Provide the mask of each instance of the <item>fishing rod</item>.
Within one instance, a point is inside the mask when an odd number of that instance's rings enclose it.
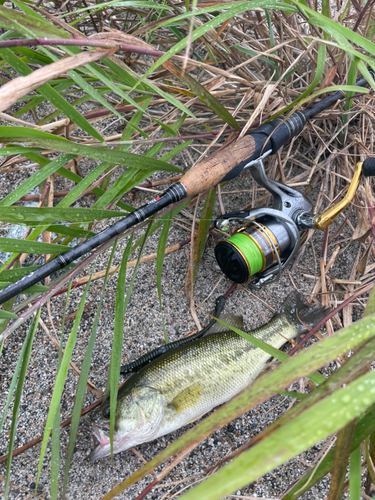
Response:
[[[193,197],[214,187],[221,182],[230,180],[238,176],[243,169],[271,154],[275,154],[278,150],[301,132],[309,119],[321,112],[333,106],[339,100],[343,98],[343,92],[337,91],[303,111],[299,110],[293,113],[286,119],[277,118],[263,125],[221,151],[196,165],[192,168],[175,184],[165,191],[162,195],[151,202],[139,208],[108,228],[82,243],[57,256],[51,261],[43,265],[0,291],[0,305],[54,273],[64,268],[82,256],[163,209],[188,197]],[[356,82],[356,86],[364,87],[369,83],[362,77]],[[375,72],[370,70],[372,76],[375,77]]]

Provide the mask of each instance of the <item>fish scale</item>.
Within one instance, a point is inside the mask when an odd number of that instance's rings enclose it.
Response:
[[[271,356],[239,335],[216,324],[205,337],[171,350],[154,360],[128,379],[119,390],[116,412],[113,452],[117,453],[142,443],[158,438],[192,422],[217,406],[229,400],[250,384],[260,373]],[[268,323],[250,332],[250,334],[276,348],[280,348],[285,342],[307,331],[307,327],[314,327],[326,314],[328,309],[306,307],[298,293],[292,292],[278,311]],[[93,433],[98,443],[91,455],[91,461],[106,456],[110,453],[108,430],[109,422],[102,419],[98,426],[93,426]],[[230,317],[227,322],[233,325],[239,321]],[[108,402],[102,412],[104,416],[110,407]]]

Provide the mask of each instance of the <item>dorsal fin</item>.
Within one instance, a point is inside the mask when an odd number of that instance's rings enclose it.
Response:
[[[243,316],[239,316],[232,314],[224,314],[220,316],[220,319],[226,323],[236,328],[243,330],[244,324],[243,320]],[[215,333],[220,333],[228,331],[228,327],[225,326],[218,322],[216,322],[207,332],[204,336],[209,335]]]

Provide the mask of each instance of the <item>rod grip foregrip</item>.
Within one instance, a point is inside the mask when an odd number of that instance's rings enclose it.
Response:
[[[223,150],[213,155],[199,163],[190,169],[179,181],[186,188],[187,196],[191,197],[215,187],[221,180],[239,164],[252,157],[256,149],[256,141],[252,135],[247,135],[228,146]]]

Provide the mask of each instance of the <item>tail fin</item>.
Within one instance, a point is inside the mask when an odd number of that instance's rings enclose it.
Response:
[[[313,327],[317,324],[329,313],[330,309],[325,307],[313,307],[306,305],[301,294],[293,290],[288,296],[277,312],[278,315],[283,315],[291,323],[297,326],[298,333],[301,334],[306,333],[308,329]]]

